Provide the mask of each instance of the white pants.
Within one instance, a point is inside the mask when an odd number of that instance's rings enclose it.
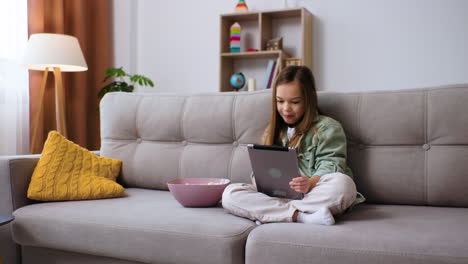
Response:
[[[319,181],[316,185],[309,193],[305,194],[303,200],[294,200],[272,197],[257,191],[256,187],[252,184],[240,183],[231,184],[224,190],[222,198],[222,204],[225,209],[232,214],[253,220],[258,220],[264,223],[273,222],[293,222],[292,215],[297,211],[309,213],[313,213],[323,207],[327,207],[333,215],[343,213],[347,208],[351,206],[355,199],[357,194],[356,187],[353,180],[347,175],[340,173],[322,175]]]

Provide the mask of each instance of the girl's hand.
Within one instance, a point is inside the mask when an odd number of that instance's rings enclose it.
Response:
[[[302,193],[308,193],[316,184],[320,178],[319,176],[314,176],[310,178],[306,176],[302,175],[301,176],[293,178],[290,182],[289,184],[291,189],[292,189],[297,192]]]

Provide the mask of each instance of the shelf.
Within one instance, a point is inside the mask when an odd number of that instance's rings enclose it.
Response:
[[[304,10],[306,9],[304,8],[292,8],[290,9],[278,9],[259,11],[255,11],[241,12],[233,13],[221,14],[220,16],[227,19],[250,20],[248,19],[252,20],[257,18],[259,14],[265,14],[272,15],[276,17],[287,17],[300,16],[303,9]]]
[[[276,51],[277,50],[273,51],[263,51],[249,52],[229,53],[221,53],[221,57],[226,58],[246,58],[244,59],[250,58],[254,59],[263,58],[274,58],[281,57],[282,59],[290,57],[287,54],[280,50]]]
[[[237,13],[221,15],[221,17],[225,19],[225,20],[234,21],[238,21],[236,20],[242,21],[257,20],[259,15],[259,13],[257,12],[248,12],[244,13]]]
[[[262,15],[265,16],[269,16],[272,18],[281,18],[300,17],[301,15],[301,11],[302,13],[303,8],[299,8],[301,9],[290,9],[279,11],[266,11],[262,12]]]
[[[266,87],[265,83],[267,78],[266,69],[270,60],[276,60],[277,73],[283,69],[285,59],[293,57],[298,59],[302,65],[305,65],[312,69],[312,14],[305,8],[293,8],[289,9],[241,12],[220,15],[220,54],[219,91],[233,91],[230,83],[230,79],[233,73],[242,72],[248,78],[254,78],[257,84],[257,88]],[[241,38],[241,52],[235,53],[230,53],[230,28],[235,22],[239,23],[242,29]],[[282,50],[266,50],[268,41],[277,37],[283,37],[283,46]],[[246,51],[250,48],[256,49],[259,51],[249,52]],[[272,81],[274,86],[275,80]]]

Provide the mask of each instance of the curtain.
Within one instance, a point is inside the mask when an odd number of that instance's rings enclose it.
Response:
[[[0,34],[1,38],[0,45],[0,155],[10,155],[27,154],[29,151],[29,110],[28,77],[27,70],[20,66],[23,52],[27,42],[27,0],[18,0],[16,1],[2,1],[2,5],[0,9]]]
[[[113,65],[112,56],[112,4],[110,0],[28,0],[28,24],[29,34],[40,33],[55,33],[71,35],[77,37],[88,66],[88,71],[82,72],[62,72],[62,79],[65,92],[66,124],[68,132],[68,139],[85,148],[92,150],[100,149],[99,113],[98,111],[99,101],[96,95],[102,86],[101,82],[105,75],[105,69]],[[31,153],[38,153],[42,152],[43,144],[49,131],[56,129],[55,122],[54,84],[53,74],[49,74],[43,102],[39,102],[39,93],[43,72],[39,71],[29,71],[30,81],[29,89],[30,95],[30,113],[36,113],[42,105],[42,112],[38,122],[37,144],[31,147]],[[35,121],[33,117],[30,122],[31,128]]]

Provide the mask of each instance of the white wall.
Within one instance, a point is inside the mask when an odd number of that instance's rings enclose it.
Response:
[[[465,14],[468,9],[468,1],[462,0],[295,0],[297,6],[305,6],[314,16],[314,72],[319,90],[348,91],[398,89],[413,88],[458,83],[468,83],[468,18]],[[191,92],[218,91],[219,65],[219,14],[232,12],[237,0],[214,0],[114,0],[115,22],[116,66],[123,66],[133,72],[147,75],[155,81],[157,86],[154,90],[159,92],[176,91],[187,91]],[[283,0],[246,0],[250,10],[278,9],[283,7]]]

